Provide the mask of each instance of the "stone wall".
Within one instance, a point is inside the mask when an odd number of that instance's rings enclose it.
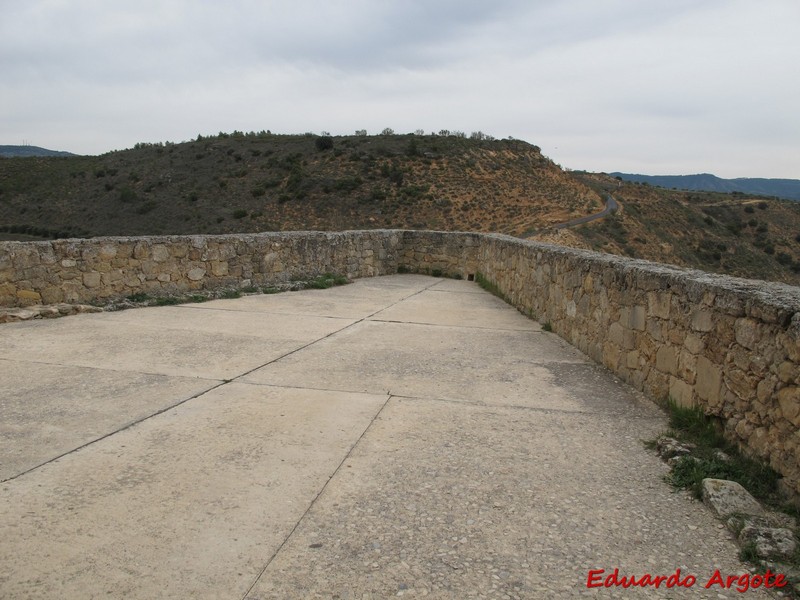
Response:
[[[297,232],[274,234],[73,239],[48,242],[0,242],[0,306],[25,306],[42,303],[106,301],[144,292],[152,295],[176,293],[234,285],[268,285],[330,272],[356,278],[396,272],[403,233],[398,231],[335,232]]]
[[[662,402],[670,397],[683,406],[696,405],[723,420],[726,436],[782,473],[789,488],[800,495],[800,327],[800,287],[734,278],[630,259],[489,235],[484,237],[478,262],[481,270],[518,309],[551,326],[552,330],[637,389]]]
[[[800,287],[744,280],[618,257],[525,241],[501,235],[377,230],[334,233],[308,232],[218,236],[111,238],[28,243],[0,241],[0,306],[22,306],[39,303],[104,301],[142,292],[154,295],[234,285],[267,285],[330,272],[354,278],[394,273],[405,270],[466,276],[481,272],[521,311],[551,326],[552,330],[634,386],[659,401],[671,397],[682,405],[696,404],[723,420],[728,437],[772,465],[798,494],[800,488]]]

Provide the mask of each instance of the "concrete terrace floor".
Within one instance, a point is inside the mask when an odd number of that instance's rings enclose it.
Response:
[[[344,287],[12,324],[0,326],[0,594],[1,598],[298,598],[540,598],[603,597],[742,598],[736,591],[701,587],[718,567],[724,574],[744,572],[731,537],[703,506],[663,483],[667,467],[641,444],[667,426],[660,410],[556,336],[470,282],[400,275],[361,280]],[[699,581],[691,589],[586,589],[588,570],[618,568],[627,575],[693,573]],[[748,598],[770,597],[750,590]]]

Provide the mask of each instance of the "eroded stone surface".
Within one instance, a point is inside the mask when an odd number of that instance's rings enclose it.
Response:
[[[737,482],[710,478],[702,480],[702,495],[703,501],[719,518],[726,518],[735,514],[760,515],[764,513],[763,507],[756,501],[748,491]]]

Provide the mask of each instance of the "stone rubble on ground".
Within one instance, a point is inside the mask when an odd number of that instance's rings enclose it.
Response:
[[[711,478],[707,478],[702,480],[702,497],[703,501],[717,517],[724,519],[736,514],[753,515],[763,515],[764,511],[761,506],[746,489],[737,482]]]
[[[756,553],[761,559],[775,561],[790,560],[798,547],[794,531],[797,527],[796,520],[789,515],[778,512],[767,512],[761,505],[743,486],[734,481],[710,478],[702,480],[702,500],[718,518],[726,520],[727,527],[737,538],[740,545],[753,544]],[[673,467],[679,462],[689,460],[700,461],[690,453],[696,448],[694,444],[683,442],[667,436],[660,436],[656,442],[656,450],[660,457]],[[714,457],[723,462],[730,462],[730,457],[721,450],[716,450]]]
[[[692,450],[696,448],[695,444],[681,442],[673,438],[665,436],[660,436],[656,442],[656,448],[659,455],[665,460],[690,454]]]
[[[83,313],[91,313],[102,312],[103,308],[91,305],[79,304],[60,303],[52,305],[36,305],[23,308],[0,308],[0,323],[6,323],[44,318],[53,318]]]
[[[792,529],[797,525],[792,517],[778,513],[767,513],[757,500],[741,485],[733,481],[708,478],[702,481],[702,497],[704,502],[719,518],[727,518],[727,525],[737,536],[740,544],[745,545],[752,543],[758,556],[763,559],[778,560],[791,558],[796,548],[796,540]]]

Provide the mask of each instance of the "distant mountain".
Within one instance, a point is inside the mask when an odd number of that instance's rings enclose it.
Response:
[[[76,156],[75,154],[63,151],[55,151],[35,146],[23,145],[0,145],[0,157],[39,157],[62,156]]]
[[[670,176],[655,176],[615,172],[609,174],[623,180],[644,183],[669,189],[676,189],[696,191],[706,191],[727,193],[738,192],[800,201],[800,180],[790,179],[745,178],[723,179],[710,174],[705,174]]]

